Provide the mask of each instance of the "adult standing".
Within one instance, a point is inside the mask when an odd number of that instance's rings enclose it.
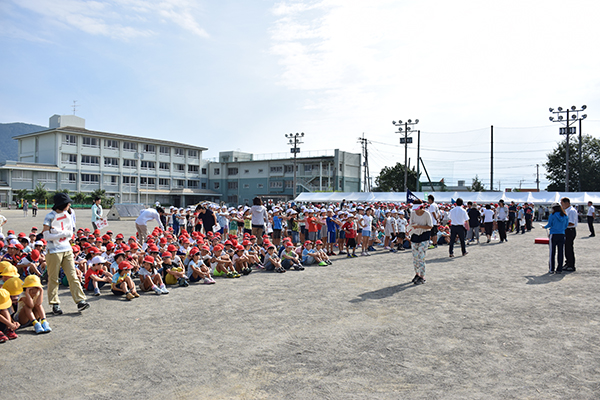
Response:
[[[514,201],[511,201],[511,203],[509,207],[509,215],[508,226],[507,230],[509,229],[511,233],[514,231],[517,211],[517,207]],[[518,231],[518,222],[517,224],[517,233]]]
[[[595,212],[595,207],[594,207],[592,202],[590,200],[588,203],[587,220],[590,233],[589,237],[595,237],[595,232],[593,222],[594,224]]]
[[[6,223],[7,222],[7,218],[3,215],[0,214],[0,235],[3,235],[3,227]]]
[[[200,204],[196,207],[195,212],[198,213],[198,218],[202,221],[202,225],[204,228],[204,233],[207,234],[212,231],[217,222],[216,217],[213,211],[209,209],[203,204]]]
[[[160,228],[164,230],[164,226],[161,221],[161,217],[164,213],[164,209],[161,207],[157,207],[156,209],[152,208],[144,209],[137,218],[135,222],[139,241],[142,245],[145,243],[147,236],[147,223],[152,220],[156,220]]]
[[[504,200],[500,199],[498,207],[496,210],[497,222],[499,235],[500,239],[500,243],[507,241],[506,226],[506,222],[507,224],[509,210],[507,206],[505,205]]]
[[[441,221],[439,208],[436,203],[433,195],[429,194],[428,197],[428,203],[429,205],[427,209],[428,213],[430,214],[432,218],[431,239],[433,247],[437,247],[437,230],[438,232],[437,226]]]
[[[561,205],[564,210],[568,218],[568,226],[565,233],[565,265],[562,270],[569,271],[576,271],[575,265],[574,242],[576,235],[576,230],[578,223],[578,214],[575,207],[571,206],[570,199],[566,197],[561,199]]]
[[[52,307],[53,314],[58,315],[63,314],[58,296],[59,274],[61,267],[67,278],[71,295],[76,304],[79,312],[89,308],[79,280],[76,273],[73,252],[70,244],[70,240],[73,234],[73,220],[68,211],[72,202],[69,196],[65,193],[56,193],[54,197],[54,204],[51,212],[46,215],[42,232],[45,240],[47,240],[47,252],[46,259],[48,278],[48,300]]]
[[[491,236],[493,231],[494,213],[491,208],[491,204],[487,204],[483,213],[483,214],[485,233],[487,237],[487,242],[488,244],[491,240]]]
[[[98,229],[97,222],[97,221],[102,219],[103,210],[102,209],[101,202],[101,198],[99,197],[95,197],[93,201],[93,204],[91,209],[92,213],[91,219],[92,225],[94,230]]]
[[[480,225],[481,217],[481,213],[473,203],[469,201],[467,204],[469,208],[467,212],[469,219],[469,223],[468,238],[472,243],[475,239],[477,244],[479,244]]]
[[[450,211],[449,216],[451,223],[449,250],[449,257],[454,257],[453,249],[456,238],[458,236],[460,243],[463,257],[467,254],[465,239],[466,232],[469,227],[469,216],[463,206],[463,198],[457,198],[455,207]]]
[[[22,206],[24,216],[27,217],[28,215],[28,202],[27,200],[23,200],[23,208]]]
[[[412,281],[416,285],[424,284],[426,282],[424,278],[425,274],[425,256],[431,234],[431,229],[433,226],[432,217],[420,200],[415,200],[412,207],[410,218],[409,229],[411,233],[411,244],[415,276]]]
[[[565,241],[565,232],[568,226],[569,220],[560,204],[556,203],[553,206],[553,212],[549,217],[548,222],[543,228],[550,228],[549,245],[549,274],[562,274],[563,258],[563,252]],[[555,255],[558,259],[558,264],[555,264]]]
[[[34,200],[33,198],[31,207],[32,209],[32,217],[37,217],[38,205],[38,204],[35,198]]]
[[[251,208],[252,235],[256,236],[258,245],[262,245],[262,235],[265,230],[265,226],[268,220],[267,210],[263,205],[262,199],[259,197],[255,197],[253,200],[253,205]]]

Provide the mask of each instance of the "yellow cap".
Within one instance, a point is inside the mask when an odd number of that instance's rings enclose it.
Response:
[[[0,288],[0,310],[8,309],[12,304],[11,297],[10,299],[10,294],[7,290],[2,288],[1,290]]]
[[[0,275],[2,276],[17,277],[19,276],[17,268],[12,265],[8,265],[10,266],[6,266]]]
[[[0,274],[2,273],[7,266],[11,266],[12,264],[10,262],[6,261],[1,261],[0,264]]]
[[[23,283],[20,278],[16,277],[14,277],[7,280],[2,287],[3,288],[7,290],[10,294],[12,296],[16,296],[22,293],[23,291]]]
[[[25,278],[25,279],[23,283],[23,288],[37,287],[42,288],[42,285],[40,279],[37,275],[30,275]]]

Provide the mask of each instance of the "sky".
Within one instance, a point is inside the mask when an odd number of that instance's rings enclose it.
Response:
[[[284,1],[132,0],[93,1],[71,0],[0,0],[0,123],[23,122],[47,126],[51,114],[73,114],[72,101],[77,101],[76,115],[85,118],[87,129],[171,140],[207,147],[204,158],[218,157],[219,151],[237,150],[258,154],[290,155],[285,133],[304,132],[303,152],[336,149],[361,153],[358,137],[368,138],[369,166],[373,181],[383,167],[404,161],[404,150],[392,121],[420,120],[412,129],[421,131],[421,157],[432,180],[453,184],[462,179],[469,184],[476,175],[490,188],[490,130],[494,127],[494,189],[536,187],[536,168],[539,164],[541,190],[548,184],[542,167],[548,153],[565,137],[558,134],[560,124],[549,122],[549,108],[587,106],[582,132],[600,138],[600,30],[598,1],[511,1],[497,2],[432,0],[428,1],[348,0]],[[407,149],[411,167],[417,162],[417,137]]]

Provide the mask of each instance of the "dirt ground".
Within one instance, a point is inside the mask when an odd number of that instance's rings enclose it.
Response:
[[[30,327],[21,331],[18,339],[0,345],[0,398],[89,399],[137,398],[152,399],[595,399],[600,398],[600,296],[599,239],[589,238],[586,224],[580,224],[576,241],[577,272],[548,276],[548,246],[534,244],[534,238],[546,236],[536,222],[536,230],[524,235],[509,234],[509,242],[470,246],[468,256],[450,259],[447,246],[427,251],[427,284],[416,286],[409,282],[414,275],[410,251],[396,254],[380,251],[353,260],[335,256],[333,265],[279,274],[258,271],[240,279],[217,279],[216,285],[193,285],[187,288],[173,288],[169,295],[144,294],[131,302],[115,298],[104,288],[100,297],[90,297],[91,308],[80,315],[67,290],[61,287],[62,316],[48,316],[53,333],[37,336]],[[40,229],[45,211],[35,219],[13,210],[0,212],[10,219],[4,229],[28,230],[34,221]],[[110,230],[133,234],[134,222],[110,222]],[[89,211],[78,211],[79,226],[89,226]]]

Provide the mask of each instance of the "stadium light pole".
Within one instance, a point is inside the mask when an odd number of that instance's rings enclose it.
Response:
[[[289,151],[294,154],[293,175],[293,200],[296,196],[297,176],[297,153],[299,153],[300,149],[298,145],[303,143],[301,138],[305,137],[303,131],[302,133],[298,133],[292,134],[294,133],[285,134],[285,137],[289,139],[288,144],[292,146]]]
[[[584,105],[578,110],[575,105],[565,110],[561,107],[558,107],[556,111],[553,108],[549,108],[549,112],[556,115],[556,120],[554,116],[549,117],[549,121],[561,123],[566,126],[559,128],[559,134],[566,135],[566,158],[565,181],[565,192],[569,192],[570,164],[569,165],[570,150],[569,139],[571,134],[575,134],[576,128],[570,125],[579,119],[580,121],[579,148],[579,159],[580,176],[581,174],[581,120],[586,118],[588,115],[583,115],[580,119],[579,112],[581,112],[588,107]],[[565,119],[562,114],[567,114]],[[581,175],[578,179],[581,180]],[[579,184],[579,191],[581,187]]]
[[[414,122],[410,119],[403,123],[402,120],[397,121],[392,121],[394,126],[398,127],[398,132],[395,133],[400,133],[404,132],[404,138],[400,137],[400,144],[405,144],[405,152],[404,175],[404,191],[406,192],[408,189],[407,183],[408,175],[407,165],[408,161],[407,152],[407,147],[408,143],[412,143],[412,138],[408,138],[408,134],[411,129],[411,126],[418,124],[419,120],[417,118]],[[419,160],[416,161],[419,162]]]

